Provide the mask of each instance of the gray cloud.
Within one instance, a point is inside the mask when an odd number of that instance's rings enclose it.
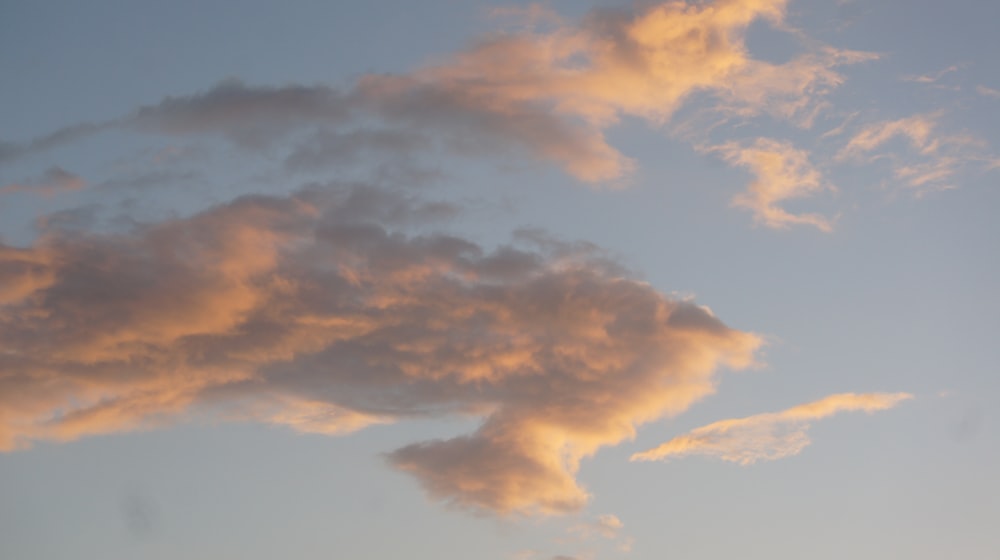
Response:
[[[63,192],[81,189],[87,184],[81,177],[58,166],[53,166],[46,170],[41,176],[21,182],[0,186],[0,195],[19,192],[38,194],[44,196],[51,196]]]

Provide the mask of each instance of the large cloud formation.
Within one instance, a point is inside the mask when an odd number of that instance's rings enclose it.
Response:
[[[440,149],[443,153],[548,161],[589,185],[625,185],[638,163],[609,143],[608,132],[625,119],[636,119],[655,126],[670,125],[670,133],[699,150],[716,152],[726,163],[746,168],[755,176],[745,191],[733,198],[734,206],[751,211],[757,224],[778,229],[804,225],[831,232],[834,219],[816,212],[794,213],[783,206],[790,200],[813,196],[831,187],[824,177],[842,164],[888,160],[891,179],[918,194],[953,187],[964,170],[992,171],[998,164],[987,145],[969,133],[945,134],[940,113],[846,124],[805,144],[801,138],[815,121],[844,114],[844,108],[834,109],[832,93],[844,83],[843,67],[878,58],[875,54],[829,47],[793,28],[787,21],[789,0],[720,0],[701,2],[675,0],[593,11],[573,22],[538,7],[520,11],[523,24],[483,36],[463,51],[439,58],[436,63],[401,74],[367,74],[341,88],[323,84],[252,86],[231,78],[199,93],[171,96],[106,122],[76,124],[24,143],[0,142],[0,163],[112,129],[183,138],[220,137],[243,150],[282,158],[285,172],[316,173],[349,166],[374,154],[404,160],[417,153]],[[795,43],[780,64],[754,55],[745,37],[755,23]],[[762,122],[796,126],[795,141],[745,135]],[[852,135],[837,149],[821,142],[850,129]],[[909,149],[893,149],[898,140],[909,140]],[[938,79],[928,75],[915,81]]]
[[[624,179],[636,163],[606,142],[606,130],[627,116],[662,125],[695,96],[712,114],[745,118],[765,114],[807,126],[825,105],[825,96],[844,81],[836,67],[870,59],[875,56],[803,42],[801,52],[780,65],[752,57],[744,38],[750,25],[760,20],[783,32],[788,0],[719,0],[709,3],[665,2],[626,9],[597,9],[576,23],[553,16],[546,25],[530,25],[493,34],[435,65],[398,75],[366,75],[345,89],[319,85],[252,88],[232,79],[199,94],[169,97],[112,122],[72,126],[26,144],[0,145],[0,161],[114,127],[171,135],[220,134],[244,148],[262,148],[293,131],[323,127],[326,140],[368,137],[368,127],[389,126],[391,133],[377,128],[375,143],[404,143],[417,131],[434,132],[444,143],[461,151],[502,152],[510,151],[556,163],[581,181],[609,184]],[[317,161],[315,146],[288,158],[293,164]]]
[[[810,421],[824,418],[845,411],[863,411],[869,413],[889,409],[913,396],[907,393],[872,393],[866,394],[844,393],[829,396],[814,402],[796,406],[777,413],[767,413],[741,418],[723,420],[698,428],[647,451],[634,454],[631,461],[652,461],[692,455],[705,455],[744,465],[796,455],[810,443],[807,433]]]
[[[426,231],[456,208],[366,186],[305,189],[289,197],[246,196],[191,216],[139,226],[128,232],[47,229],[31,247],[0,246],[0,449],[13,450],[41,440],[66,441],[89,435],[149,428],[197,417],[284,424],[301,431],[335,434],[414,416],[460,414],[484,417],[483,426],[468,436],[409,445],[388,455],[392,464],[417,476],[431,496],[468,508],[503,513],[557,513],[580,509],[588,495],[574,478],[581,459],[632,436],[638,424],[680,412],[713,390],[716,369],[749,367],[761,338],[726,326],[703,306],[669,298],[637,280],[589,245],[560,243],[531,230],[518,233],[515,244],[488,251],[461,237]]]

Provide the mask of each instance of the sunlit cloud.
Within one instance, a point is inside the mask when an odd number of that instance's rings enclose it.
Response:
[[[834,68],[876,58],[871,54],[823,47],[810,50],[781,65],[752,58],[743,37],[751,23],[760,20],[782,30],[786,0],[726,0],[704,5],[670,2],[630,11],[609,9],[591,13],[579,24],[556,23],[535,31],[522,29],[488,38],[448,61],[405,76],[366,76],[359,85],[365,99],[375,100],[383,112],[415,119],[441,120],[446,114],[484,132],[501,131],[565,167],[575,177],[588,182],[608,182],[624,177],[635,164],[607,143],[603,132],[624,117],[637,117],[654,124],[665,124],[683,104],[694,97],[710,101],[716,113],[745,117],[766,114],[808,126],[823,105],[822,98],[844,80]]]
[[[888,161],[894,178],[920,195],[928,191],[954,188],[953,179],[962,171],[977,167],[983,170],[989,170],[989,163],[995,159],[983,141],[967,133],[951,134],[940,131],[941,112],[909,116],[902,119],[883,121],[867,125],[855,134],[837,154],[835,159],[839,161],[869,162]],[[903,147],[895,145],[898,140],[904,142]]]
[[[870,393],[866,394],[844,393],[827,396],[820,400],[790,408],[780,412],[760,414],[743,418],[723,420],[696,429],[649,450],[632,455],[631,461],[654,461],[696,455],[708,456],[743,465],[750,465],[759,461],[770,461],[799,454],[810,442],[808,431],[811,421],[825,418],[840,412],[861,411],[868,413],[889,409],[914,396],[907,393]]]
[[[717,369],[751,367],[760,337],[729,328],[704,307],[661,294],[587,244],[565,244],[532,231],[520,232],[511,245],[488,250],[458,236],[420,232],[457,212],[456,207],[374,188],[332,186],[305,190],[290,197],[247,196],[188,217],[147,224],[122,233],[48,230],[28,248],[0,246],[0,446],[9,451],[40,441],[69,441],[89,435],[147,429],[199,419],[273,423],[308,433],[343,434],[374,424],[448,414],[483,417],[483,425],[470,435],[409,445],[388,454],[389,463],[416,476],[431,497],[469,509],[507,514],[562,513],[583,508],[589,495],[574,477],[582,459],[634,435],[637,425],[681,412],[714,390]]]
[[[753,58],[744,38],[749,25],[763,20],[777,32],[799,36],[784,22],[787,0],[719,0],[708,4],[668,2],[627,9],[595,10],[577,22],[564,20],[541,7],[501,12],[520,21],[521,25],[480,39],[473,47],[445,58],[440,63],[401,75],[365,75],[346,89],[322,85],[252,86],[229,79],[204,92],[170,97],[112,121],[67,128],[24,145],[6,144],[1,153],[10,158],[113,128],[171,135],[219,135],[246,149],[264,149],[292,133],[322,126],[328,131],[320,144],[288,157],[291,164],[312,165],[323,160],[323,145],[340,154],[354,142],[391,148],[409,142],[417,131],[432,132],[447,146],[460,152],[501,154],[512,149],[528,157],[553,162],[584,182],[617,185],[627,178],[637,163],[609,144],[604,133],[624,117],[635,117],[656,125],[666,124],[684,103],[696,98],[724,118],[766,115],[808,127],[826,105],[825,96],[845,81],[835,68],[876,58],[873,54],[837,49],[802,40],[801,53],[781,65]]]
[[[787,142],[758,137],[751,145],[732,142],[703,149],[707,151],[717,153],[728,163],[748,169],[756,177],[746,191],[734,197],[733,205],[753,211],[755,222],[771,228],[782,229],[794,225],[809,225],[825,232],[832,231],[832,224],[826,217],[813,213],[797,214],[786,211],[779,204],[785,201],[805,197],[833,187],[825,183],[820,172],[813,166],[806,151],[797,149]]]

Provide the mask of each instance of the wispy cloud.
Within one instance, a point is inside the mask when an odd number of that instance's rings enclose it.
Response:
[[[570,533],[575,533],[586,539],[591,537],[598,536],[608,539],[614,539],[618,537],[620,532],[624,525],[617,516],[611,514],[599,515],[595,520],[576,525],[570,528]]]
[[[54,165],[48,169],[39,177],[22,182],[8,184],[0,187],[0,195],[21,192],[36,194],[48,197],[64,192],[82,189],[86,184],[83,178]]]
[[[895,138],[903,138],[909,141],[913,148],[924,154],[935,151],[939,145],[934,141],[933,132],[940,114],[922,114],[896,120],[877,122],[866,126],[852,137],[837,155],[837,159],[858,158],[870,153]]]
[[[978,85],[976,88],[976,92],[983,96],[996,99],[1000,99],[1000,90],[999,90],[982,85]]]
[[[825,418],[844,411],[862,411],[871,413],[892,408],[900,402],[913,397],[907,393],[870,393],[866,394],[844,393],[829,396],[817,401],[793,407],[777,413],[768,413],[735,419],[722,420],[696,429],[652,449],[634,454],[631,461],[653,461],[693,455],[704,455],[745,465],[797,455],[810,443],[807,432],[811,421]]]
[[[904,81],[926,84],[933,84],[939,81],[944,77],[950,74],[957,72],[965,66],[956,64],[947,67],[933,74],[909,75],[904,76],[900,79]]]
[[[746,192],[733,197],[733,205],[751,210],[756,222],[771,228],[783,229],[793,225],[809,225],[825,232],[833,231],[830,219],[814,213],[798,214],[789,213],[779,205],[784,201],[805,197],[824,190],[832,190],[832,186],[825,184],[820,173],[812,164],[806,151],[797,149],[787,142],[758,137],[751,145],[732,142],[703,149],[707,151],[720,154],[727,162],[748,169],[755,177]]]
[[[665,124],[684,103],[696,96],[712,104],[714,112],[745,117],[763,114],[803,122],[811,120],[825,95],[844,80],[834,68],[872,59],[874,55],[825,47],[812,49],[781,65],[752,58],[745,43],[744,32],[754,21],[765,21],[779,29],[783,24],[786,0],[724,0],[702,6],[673,1],[634,10],[604,10],[591,13],[579,25],[560,23],[543,31],[520,30],[490,38],[444,63],[404,76],[366,76],[359,89],[390,113],[404,110],[412,118],[442,117],[442,110],[482,130],[501,130],[561,165],[583,181],[602,182],[617,180],[628,173],[634,163],[606,143],[604,130],[626,116],[637,117],[656,124]]]
[[[940,132],[941,112],[915,115],[895,120],[888,120],[866,125],[852,137],[836,156],[836,161],[875,161],[886,159],[890,162],[893,177],[920,194],[927,191],[951,188],[953,179],[959,172],[977,166],[988,169],[988,164],[996,158],[990,155],[984,142],[967,133],[951,134]],[[908,150],[891,145],[895,140],[903,140],[908,146]]]
[[[58,146],[72,143],[94,135],[114,125],[114,121],[102,123],[80,123],[64,127],[53,132],[39,137],[25,143],[17,143],[0,141],[0,163],[15,160],[31,154],[51,149]]]

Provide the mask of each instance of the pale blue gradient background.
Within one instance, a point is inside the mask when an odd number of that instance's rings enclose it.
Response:
[[[380,454],[415,440],[466,432],[471,424],[459,419],[376,427],[345,437],[302,436],[283,428],[252,425],[188,425],[152,432],[97,437],[0,456],[0,557],[14,559],[102,558],[505,559],[522,550],[600,558],[771,559],[994,558],[1000,551],[1000,428],[995,401],[1000,390],[1000,274],[1000,172],[965,176],[957,189],[915,198],[863,166],[831,177],[840,192],[802,202],[803,206],[842,213],[832,235],[805,228],[777,231],[752,226],[750,216],[728,204],[750,179],[746,175],[642,123],[627,121],[610,132],[611,144],[639,162],[639,171],[626,191],[594,190],[543,164],[498,165],[488,160],[441,161],[452,178],[429,195],[486,201],[478,212],[454,225],[487,243],[502,241],[516,226],[540,226],[569,239],[584,239],[608,248],[660,290],[694,295],[730,325],[770,337],[763,370],[723,376],[718,393],[675,420],[645,426],[636,442],[603,451],[583,465],[579,478],[595,497],[579,518],[501,521],[473,516],[425,500],[416,481],[385,466]],[[106,121],[167,96],[202,91],[231,76],[253,85],[346,84],[366,72],[403,72],[458,50],[473,37],[494,27],[485,2],[425,2],[4,2],[0,4],[0,140],[25,141],[73,123]],[[880,52],[884,59],[843,70],[849,80],[831,99],[890,119],[943,108],[948,124],[1000,146],[1000,101],[975,94],[977,84],[1000,90],[999,4],[974,0],[835,3],[793,0],[788,18],[812,36],[839,47]],[[746,467],[697,458],[667,463],[628,464],[628,455],[708,422],[780,409],[841,391],[908,391],[918,398],[876,415],[844,415],[815,423],[811,445],[800,456]],[[48,199],[21,194],[0,197],[0,236],[27,242],[35,215],[97,203],[113,214],[130,197],[141,215],[191,210],[246,190],[290,190],[301,178],[246,186],[252,170],[233,171],[222,154],[193,188],[156,188],[144,193],[100,188]],[[116,157],[130,157],[140,151],[124,133],[109,133],[0,166],[0,184],[17,182],[58,164],[95,182],[113,174]],[[605,513],[617,514],[636,543],[631,553],[616,551],[611,541],[564,542],[567,527]],[[787,39],[755,25],[749,47],[779,60]],[[940,80],[957,92],[899,80],[904,75],[933,74],[956,63],[963,67]],[[552,2],[550,7],[569,15],[584,13],[589,2]],[[146,138],[143,147],[168,146],[169,140]]]

